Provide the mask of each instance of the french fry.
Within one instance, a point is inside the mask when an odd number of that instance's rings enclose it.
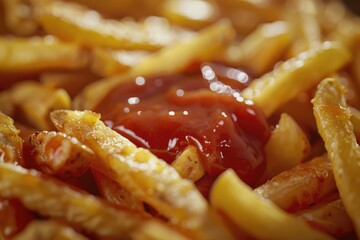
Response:
[[[353,229],[353,225],[340,199],[308,209],[298,213],[297,214],[300,218],[306,221],[311,225],[317,228],[330,234],[335,237],[340,237],[347,233],[351,232]]]
[[[191,228],[197,227],[208,208],[206,202],[190,181],[182,179],[174,169],[145,149],[138,148],[128,140],[106,126],[100,120],[100,115],[87,111],[74,111],[58,110],[51,113],[51,119],[58,130],[62,131],[71,136],[76,136],[82,142],[94,151],[97,156],[97,160],[92,162],[92,167],[105,174],[116,181],[122,186],[140,199],[150,204],[163,214],[175,222]],[[76,124],[82,122],[81,127]],[[183,199],[179,199],[180,192]]]
[[[256,76],[260,76],[271,69],[275,63],[279,60],[283,51],[290,46],[290,35],[288,26],[283,20],[271,23],[263,24],[258,27],[243,39],[230,46],[225,52],[224,60],[232,65],[244,67]]]
[[[150,53],[146,51],[129,51],[121,50],[117,51],[108,49],[99,48],[95,48],[92,53],[91,64],[91,69],[96,73],[102,76],[110,76],[124,72],[128,71],[137,64],[149,56]]]
[[[242,92],[242,96],[246,99],[251,100],[261,108],[266,116],[270,116],[276,109],[288,101],[294,98],[300,93],[305,91],[316,85],[324,77],[337,71],[350,60],[350,54],[345,47],[335,42],[324,42],[321,46],[310,49],[300,54],[295,58],[287,60],[274,70],[251,82],[248,88],[244,89]],[[332,62],[328,60],[332,58]]]
[[[144,207],[143,203],[136,198],[134,196],[132,193],[126,190],[120,185],[115,181],[111,179],[104,174],[94,169],[92,169],[92,173],[95,179],[96,183],[97,186],[101,196],[109,202],[116,205],[122,206],[126,206],[132,209],[138,210],[140,211],[144,211]]]
[[[8,38],[0,37],[0,72],[34,72],[42,70],[58,68],[63,69],[77,69],[85,66],[87,59],[86,53],[77,45],[73,43],[64,43],[51,36],[46,36],[44,37],[20,38]]]
[[[198,154],[196,147],[190,145],[172,162],[171,166],[175,168],[182,178],[191,180],[195,182],[205,175],[205,170],[203,166],[202,165],[200,157]]]
[[[130,238],[134,233],[139,234],[138,232],[148,224],[156,224],[160,228],[169,228],[168,231],[176,236],[180,235],[166,225],[154,219],[152,219],[138,212],[132,211],[127,208],[115,208],[108,205],[91,195],[77,191],[69,187],[65,184],[42,174],[34,170],[28,170],[5,163],[0,163],[0,196],[3,198],[15,198],[21,201],[27,208],[37,212],[42,215],[59,219],[88,231],[100,237],[108,237],[114,239],[119,239]],[[167,239],[165,235],[162,239]]]
[[[101,17],[97,12],[80,5],[74,3],[59,1],[52,1],[47,4],[40,7],[37,16],[40,23],[48,33],[52,34],[64,40],[69,41],[76,42],[82,45],[90,47],[106,47],[118,49],[130,49],[157,50],[164,46],[179,40],[187,38],[192,34],[188,31],[171,26],[166,19],[155,17],[149,17],[142,24],[129,19],[124,19],[121,21],[111,20],[107,20]]]
[[[237,226],[249,233],[258,239],[312,239],[316,240],[325,239],[332,239],[331,237],[317,230],[313,229],[301,220],[285,212],[276,206],[275,204],[260,197],[248,186],[239,179],[234,171],[229,169],[219,176],[215,182],[211,190],[210,199],[213,206],[221,211],[238,225]]]
[[[4,114],[0,110],[0,162],[5,162],[12,163],[16,165],[19,164],[23,166],[25,165],[22,153],[23,140],[19,136],[19,131],[14,125],[13,119],[8,116]]]
[[[63,133],[42,131],[43,132],[37,132],[31,135],[28,141],[29,145],[32,163],[32,167],[34,167],[38,170],[49,175],[55,175],[61,178],[69,178],[78,177],[84,174],[88,169],[91,162],[95,157],[94,153],[88,148],[82,144],[75,138],[67,135]]]
[[[73,230],[71,227],[63,225],[54,221],[48,220],[36,220],[38,221],[33,221],[19,234],[12,239],[17,240],[54,240],[58,239],[65,240],[84,240],[89,239]]]
[[[33,9],[29,3],[29,1],[23,0],[2,0],[5,8],[4,14],[5,12],[5,21],[8,29],[9,29],[14,33],[21,36],[28,36],[34,34],[38,28],[38,25],[34,18]]]
[[[351,113],[350,120],[352,124],[354,129],[354,133],[360,136],[360,111],[358,109],[351,107],[350,106]]]
[[[271,134],[270,138],[265,146],[265,154],[267,159],[267,163],[265,171],[262,177],[263,181],[267,180],[273,177],[279,173],[290,169],[301,163],[306,158],[310,151],[311,146],[307,137],[303,131],[297,123],[288,115],[284,113],[282,114],[278,124]],[[280,152],[279,149],[283,149]]]
[[[27,81],[16,84],[14,87],[7,91],[0,93],[0,99],[2,98],[1,95],[9,101],[4,105],[8,107],[3,109],[1,104],[0,109],[10,116],[14,117],[15,119],[29,124],[39,130],[50,130],[53,128],[49,116],[50,111],[57,109],[70,109],[70,98],[66,91],[59,89],[55,89],[49,88],[39,83]]]
[[[326,155],[312,159],[311,161],[300,164],[294,168],[287,171],[282,172],[269,181],[254,190],[258,195],[266,199],[268,199],[281,208],[290,212],[295,212],[306,208],[319,201],[321,198],[330,193],[336,191],[336,187],[334,177],[332,173],[332,167]]]
[[[200,31],[196,36],[186,41],[178,42],[166,47],[146,58],[141,62],[132,68],[132,70],[126,73],[88,85],[83,91],[74,101],[74,108],[80,110],[88,109],[90,110],[94,109],[101,100],[112,88],[119,84],[130,80],[136,77],[144,75],[168,75],[183,71],[191,64],[197,61],[201,61],[212,60],[224,46],[224,44],[229,42],[235,37],[235,33],[230,22],[226,20],[222,20]],[[168,62],[169,64],[164,65],[163,62]]]
[[[336,78],[329,78],[322,81],[319,85],[313,100],[314,108],[314,112],[319,132],[325,143],[326,148],[331,161],[336,182],[342,200],[346,210],[352,220],[358,237],[360,237],[360,192],[358,191],[360,187],[360,181],[359,177],[360,171],[360,148],[356,141],[352,125],[350,120],[351,112],[347,106],[344,93],[344,89]]]

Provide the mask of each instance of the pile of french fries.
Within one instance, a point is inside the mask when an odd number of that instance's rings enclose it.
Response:
[[[360,239],[360,148],[357,142],[360,136],[360,18],[352,13],[339,0],[158,0],[154,1],[38,0],[1,0],[0,8],[0,239],[213,239]],[[211,187],[209,199],[205,198],[194,185],[206,174],[195,146],[188,146],[170,165],[146,149],[140,148],[104,124],[95,108],[112,89],[137,77],[166,76],[192,71],[201,75],[200,69],[193,68],[205,62],[218,62],[236,69],[246,69],[253,78],[249,85],[239,93],[240,97],[260,108],[272,128],[270,137],[265,146],[266,168],[256,186],[247,186],[231,168],[222,173]]]

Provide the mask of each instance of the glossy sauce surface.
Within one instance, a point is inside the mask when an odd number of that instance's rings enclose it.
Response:
[[[245,82],[233,82],[233,88],[229,84],[231,80],[221,80],[212,73],[214,66],[209,65],[202,67],[202,74],[146,78],[139,77],[114,89],[98,106],[96,111],[100,112],[106,124],[130,140],[139,147],[147,148],[160,158],[170,163],[189,145],[196,146],[207,174],[199,184],[205,181],[207,185],[211,184],[212,180],[228,168],[233,168],[244,181],[251,185],[255,183],[261,175],[265,166],[263,147],[269,137],[270,131],[265,119],[260,111],[250,102],[244,101],[234,87],[240,88],[245,86]],[[226,86],[225,81],[229,81]]]

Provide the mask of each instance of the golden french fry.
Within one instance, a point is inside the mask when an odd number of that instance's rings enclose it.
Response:
[[[3,105],[0,105],[0,110],[13,117],[18,121],[24,121],[39,130],[49,130],[53,129],[49,116],[50,111],[57,109],[70,109],[70,98],[66,91],[62,89],[53,89],[36,82],[32,82],[22,82],[16,85],[7,91],[0,93],[0,99],[5,96],[8,100],[8,103],[4,105],[7,108],[3,108]]]
[[[21,201],[27,208],[37,212],[42,215],[60,219],[77,226],[100,237],[108,237],[114,239],[119,239],[130,238],[134,233],[138,234],[138,232],[148,224],[156,224],[161,228],[167,228],[175,235],[180,235],[163,223],[135,211],[125,208],[115,208],[110,206],[89,194],[77,191],[63,183],[42,174],[34,170],[28,170],[5,163],[0,163],[0,198],[15,198]],[[162,239],[168,239],[164,235]]]
[[[35,71],[58,68],[63,69],[77,69],[85,66],[87,59],[86,53],[77,45],[73,43],[64,43],[51,36],[46,36],[44,37],[20,38],[6,38],[0,37],[0,72],[24,72]]]
[[[67,41],[76,42],[86,46],[92,47],[97,46],[108,47],[118,49],[131,49],[156,50],[171,43],[187,38],[192,35],[189,31],[171,26],[166,19],[158,17],[150,17],[141,23],[136,22],[130,19],[124,19],[121,21],[111,20],[107,20],[103,18],[95,11],[74,3],[54,0],[39,8],[38,17],[40,24],[44,27],[47,32]]]
[[[141,210],[139,211],[144,211],[144,207],[143,203],[136,198],[135,198],[133,194],[126,190],[120,185],[115,181],[111,179],[104,174],[94,169],[92,169],[92,173],[96,182],[97,187],[101,196],[107,200],[107,201],[116,205],[122,206],[126,206],[132,209]]]
[[[19,136],[19,131],[14,125],[13,119],[8,116],[4,114],[0,111],[0,162],[6,162],[15,164],[19,164],[24,166],[24,161],[22,153],[23,140]]]
[[[174,222],[190,228],[198,227],[202,219],[208,208],[207,204],[205,200],[190,181],[182,179],[174,169],[158,158],[147,150],[137,147],[128,140],[106,126],[100,119],[100,115],[94,113],[89,111],[74,111],[58,110],[51,113],[51,118],[57,129],[77,138],[95,152],[97,159],[92,163],[92,167],[105,174],[116,181],[123,187],[140,199],[150,204],[154,207],[162,214],[168,217]],[[81,122],[81,126],[77,124]]]
[[[242,96],[246,99],[251,100],[262,109],[266,116],[270,116],[276,109],[288,101],[294,98],[300,93],[305,91],[316,85],[324,77],[335,72],[347,63],[350,59],[350,54],[346,48],[340,44],[335,42],[324,42],[321,46],[310,49],[300,54],[295,58],[287,60],[274,70],[251,82],[248,88],[244,89],[242,92]],[[332,58],[332,62],[328,60]]]
[[[94,109],[101,99],[114,87],[119,84],[130,80],[136,77],[146,75],[168,75],[183,71],[191,64],[197,61],[213,60],[218,53],[224,46],[227,43],[235,37],[235,33],[230,22],[226,20],[222,20],[200,31],[196,36],[186,41],[178,42],[166,47],[144,59],[144,60],[132,68],[132,70],[124,74],[107,79],[88,85],[78,97],[74,101],[74,108],[79,110],[90,109]],[[163,62],[170,63],[164,65]]]
[[[218,177],[211,190],[210,199],[213,206],[221,211],[227,216],[234,221],[236,225],[258,239],[312,239],[316,240],[325,239],[333,239],[320,231],[313,229],[301,220],[283,211],[270,201],[260,197],[248,186],[239,179],[234,171],[230,169]]]
[[[148,57],[150,53],[145,51],[131,51],[119,50],[119,51],[107,49],[99,48],[95,48],[92,53],[91,64],[91,69],[96,73],[102,76],[110,76],[124,72],[129,70],[144,59],[144,58]]]
[[[200,157],[198,154],[196,147],[190,145],[172,162],[171,166],[175,168],[182,178],[191,180],[195,182],[205,175],[205,170],[203,166],[202,165]]]
[[[225,52],[224,60],[232,65],[244,67],[256,76],[259,76],[270,70],[279,59],[284,50],[288,48],[290,44],[289,27],[285,22],[281,21],[271,23],[263,24],[258,27],[251,33],[237,43],[231,45]]]
[[[264,198],[268,199],[281,208],[290,212],[295,212],[306,208],[319,201],[321,198],[330,193],[336,191],[336,187],[334,177],[332,173],[332,167],[326,155],[312,159],[311,161],[300,164],[294,168],[287,171],[282,172],[269,181],[254,190],[257,194]]]
[[[290,169],[301,163],[306,158],[310,151],[311,146],[307,137],[299,125],[294,121],[292,117],[285,113],[281,115],[281,116],[278,124],[271,134],[270,138],[265,146],[265,154],[267,159],[267,163],[265,171],[262,178],[264,180],[260,181],[263,182],[273,177],[279,173]]]
[[[42,172],[51,175],[55,175],[62,178],[78,177],[84,174],[88,170],[90,163],[95,156],[91,150],[79,142],[75,137],[71,137],[63,133],[42,131],[43,132],[36,132],[30,136],[28,143],[29,145],[32,163],[32,167],[33,167]]]
[[[84,240],[89,239],[84,236],[78,233],[70,227],[63,225],[51,220],[36,220],[29,223],[27,227],[19,234],[12,239],[17,240],[55,240],[59,239],[64,240]]]
[[[353,229],[353,225],[343,205],[341,200],[338,199],[328,203],[305,210],[297,214],[300,218],[306,221],[311,225],[336,237],[340,237],[352,231]]]
[[[324,141],[329,157],[331,161],[336,182],[343,204],[354,224],[358,237],[360,237],[360,181],[359,177],[360,173],[360,148],[356,140],[353,130],[353,126],[350,120],[351,112],[347,106],[344,93],[344,89],[338,80],[334,78],[329,78],[322,81],[319,85],[313,100],[314,108],[314,112],[319,132]]]

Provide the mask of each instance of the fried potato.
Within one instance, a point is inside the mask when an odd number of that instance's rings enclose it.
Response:
[[[71,137],[63,133],[42,131],[43,132],[37,132],[31,135],[28,141],[29,145],[32,163],[31,165],[40,171],[49,175],[55,175],[61,178],[67,179],[68,178],[78,177],[84,174],[88,170],[90,163],[95,157],[94,152],[79,142],[75,137]]]
[[[0,162],[5,162],[12,163],[16,165],[19,164],[24,166],[24,161],[22,153],[23,140],[19,136],[19,131],[14,125],[13,119],[8,116],[4,114],[0,110]]]
[[[262,109],[266,116],[270,116],[276,109],[288,101],[294,98],[300,93],[305,91],[316,85],[324,77],[335,72],[347,63],[350,59],[350,54],[345,47],[335,42],[324,42],[321,46],[310,49],[300,54],[295,58],[286,61],[272,71],[264,75],[260,78],[252,81],[248,88],[244,89],[242,92],[242,96],[246,99],[251,100]],[[332,58],[332,62],[328,60]]]
[[[105,174],[116,181],[122,186],[140,199],[150,204],[154,207],[162,214],[170,218],[173,222],[181,224],[191,228],[198,226],[208,207],[205,200],[190,181],[182,179],[174,169],[158,158],[147,150],[137,147],[128,140],[116,132],[105,126],[100,120],[100,115],[87,111],[72,111],[58,110],[51,113],[51,118],[57,129],[71,136],[75,136],[95,152],[97,159],[92,163],[92,167]],[[80,127],[77,123],[81,123]]]
[[[202,165],[200,157],[198,154],[196,147],[190,145],[172,162],[171,166],[175,168],[182,178],[191,180],[195,182],[205,175],[205,171],[204,166]]]
[[[8,38],[0,37],[0,72],[31,72],[49,69],[53,69],[57,68],[62,69],[77,69],[85,66],[87,59],[86,53],[77,45],[73,43],[64,43],[51,36],[47,36],[43,37],[21,38]]]
[[[307,137],[299,125],[294,121],[292,117],[285,113],[281,115],[279,122],[273,130],[269,139],[265,146],[265,154],[267,159],[267,163],[265,171],[262,178],[264,181],[273,177],[279,173],[290,169],[301,163],[306,158],[310,151],[311,146]]]
[[[100,195],[109,202],[116,205],[122,206],[126,206],[132,209],[143,211],[144,211],[144,206],[142,202],[136,198],[134,196],[132,193],[126,190],[120,185],[115,181],[111,179],[104,174],[94,169],[92,169],[92,173],[96,182]]]
[[[353,225],[340,199],[338,199],[322,205],[313,207],[305,210],[297,214],[302,219],[306,221],[311,225],[336,237],[340,237],[352,231],[353,229]]]
[[[104,19],[95,11],[74,3],[54,0],[39,8],[37,15],[39,22],[47,32],[60,38],[66,41],[76,42],[82,45],[90,47],[106,47],[118,49],[127,49],[132,50],[136,49],[149,50],[157,50],[164,46],[177,41],[188,38],[192,35],[189,31],[171,26],[166,19],[158,17],[149,17],[141,23],[128,19],[124,19],[120,21]]]
[[[38,221],[33,221],[26,227],[24,231],[17,235],[12,239],[17,240],[55,240],[59,239],[64,240],[84,240],[89,239],[74,231],[71,227],[63,225],[54,221],[48,220],[36,220]]]
[[[270,201],[265,200],[252,191],[252,189],[240,180],[234,171],[229,169],[217,178],[211,190],[210,199],[213,206],[221,211],[227,216],[234,221],[236,225],[258,239],[312,239],[316,240],[323,239],[332,239],[331,237],[317,230],[313,229],[301,220],[283,211]]]
[[[334,177],[332,173],[332,167],[326,155],[312,159],[311,161],[300,164],[294,168],[287,171],[282,172],[269,181],[254,190],[259,196],[270,200],[278,206],[283,209],[290,212],[295,212],[306,208],[319,201],[321,198],[330,193],[336,191],[336,187]]]
[[[4,92],[0,92],[0,98],[6,98],[8,103],[4,105],[7,108],[3,108],[3,105],[0,105],[0,110],[13,117],[18,121],[24,122],[39,130],[49,130],[53,129],[49,116],[50,111],[57,109],[70,109],[70,98],[66,91],[59,89],[55,89],[49,88],[39,83],[27,81],[17,84],[12,88]]]
[[[146,75],[170,75],[184,70],[194,62],[201,61],[213,60],[225,45],[235,37],[235,33],[230,22],[226,20],[222,20],[204,29],[191,39],[182,42],[178,42],[166,47],[146,58],[141,62],[132,68],[132,70],[126,73],[88,85],[78,97],[74,101],[74,108],[80,110],[86,109],[91,110],[95,108],[99,101],[114,87],[119,84],[139,76]],[[164,65],[163,62],[170,63]]]
[[[331,161],[336,182],[343,204],[354,224],[358,237],[360,237],[360,192],[358,191],[360,188],[360,148],[356,141],[352,125],[350,120],[351,112],[347,106],[344,93],[344,89],[336,78],[329,78],[324,80],[319,84],[313,101],[314,107],[314,112],[319,132],[324,141],[329,157]]]
[[[282,53],[290,46],[290,32],[287,23],[283,21],[278,21],[271,23],[263,24],[258,27],[243,39],[231,45],[225,52],[224,60],[231,65],[244,67],[256,76],[260,76],[271,69],[280,58]]]
[[[160,228],[168,228],[166,225],[148,217],[138,212],[132,211],[127,208],[115,208],[106,204],[92,195],[74,190],[65,184],[42,174],[34,170],[28,170],[5,163],[0,163],[0,197],[5,198],[14,198],[18,199],[28,208],[42,215],[59,219],[92,233],[101,237],[108,237],[114,239],[122,239],[130,238],[134,233],[141,234],[141,229],[146,227],[147,224],[156,224]],[[180,235],[170,228],[167,230],[176,236]],[[168,239],[164,235],[162,239]]]

